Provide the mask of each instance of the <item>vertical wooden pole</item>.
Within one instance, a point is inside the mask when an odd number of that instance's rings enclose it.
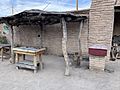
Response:
[[[68,76],[70,75],[69,64],[69,59],[67,51],[67,31],[66,22],[64,18],[62,18],[62,24],[63,32],[62,45],[62,49],[65,62],[66,67],[65,68],[65,75]]]
[[[78,0],[76,0],[76,11],[78,11]]]
[[[11,7],[12,5],[11,10],[13,16],[14,13],[14,9],[13,0],[11,0]]]
[[[23,60],[25,60],[25,54],[23,54]]]
[[[3,56],[4,48],[2,46],[1,51],[1,61],[3,61]]]
[[[42,22],[41,27],[41,47],[45,46],[44,45],[44,41],[45,33],[44,34],[45,28],[45,26]]]
[[[35,69],[34,68],[34,73],[38,72],[37,71],[37,57],[38,56],[34,55],[34,61],[33,61]]]
[[[39,56],[39,58],[40,68],[42,71],[43,67],[42,58],[42,54],[37,55]]]
[[[13,26],[11,26],[11,58],[10,62],[13,63],[15,63],[14,52],[13,53],[14,43],[14,33]]]
[[[80,60],[82,60],[82,54],[81,41],[81,36],[83,28],[83,21],[81,21],[80,24],[79,32],[78,41],[78,51],[79,49],[78,53],[80,57]],[[80,62],[80,61],[79,60],[79,62]]]
[[[16,63],[20,62],[19,61],[19,55],[20,54],[16,53]]]

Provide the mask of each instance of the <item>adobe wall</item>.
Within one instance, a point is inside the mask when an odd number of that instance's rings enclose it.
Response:
[[[113,31],[114,21],[114,8],[115,0],[93,0],[92,3],[90,12],[90,16],[89,29],[89,46],[93,45],[94,44],[103,44],[107,46],[108,50],[108,58],[109,56],[110,49],[111,47],[111,43]]]
[[[23,26],[15,27],[14,26],[15,35],[14,33],[15,37],[14,35],[15,39],[14,41],[16,45],[29,46],[41,47],[41,27],[39,26],[32,25],[28,26],[22,25]],[[37,36],[40,35],[40,37]]]
[[[13,28],[15,29],[15,44],[21,45],[24,46],[30,46],[39,47],[44,46],[42,47],[47,47],[47,53],[50,54],[58,55],[62,55],[62,29],[60,24],[57,24],[53,25],[49,25],[45,26],[42,30],[40,26],[30,25],[32,26],[23,26],[25,25]],[[78,52],[78,41],[79,27],[80,27],[79,23],[75,23],[76,22],[72,23],[68,23],[67,25],[68,35],[68,41],[67,45],[68,49],[68,53]],[[88,55],[88,21],[85,21],[84,23],[84,27],[83,29],[81,38],[82,46],[83,55]],[[38,37],[39,36],[41,37]]]
[[[89,46],[91,46],[97,44],[102,44],[106,46],[107,46],[107,57],[102,57],[94,56],[90,55],[90,61],[89,65],[90,67],[88,68],[93,69],[97,69],[104,70],[105,68],[105,61],[108,61],[110,57],[111,44],[112,40],[114,25],[114,7],[117,2],[114,0],[92,0],[92,3],[90,11],[90,15],[89,30]]]
[[[120,6],[120,0],[92,0],[92,3],[90,11],[90,15],[89,30],[89,46],[93,45],[94,44],[103,44],[107,46],[108,48],[108,56],[109,58],[109,54],[111,46],[112,37],[113,35],[117,35],[120,34],[120,20],[119,22],[120,16],[118,15],[117,14],[115,20],[114,17],[114,7],[116,6]],[[98,37],[100,38],[97,38]]]

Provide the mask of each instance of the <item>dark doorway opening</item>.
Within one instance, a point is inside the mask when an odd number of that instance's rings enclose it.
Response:
[[[111,54],[111,60],[115,60],[120,58],[120,6],[115,6],[114,9],[114,23],[113,34],[112,41]]]

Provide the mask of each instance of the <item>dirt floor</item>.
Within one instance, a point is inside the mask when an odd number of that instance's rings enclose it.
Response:
[[[44,70],[37,72],[39,73],[34,74],[33,71],[20,69],[22,70],[17,70],[15,69],[15,65],[11,64],[10,64],[8,60],[3,61],[0,61],[0,90],[120,90],[120,60],[109,62],[107,63],[106,68],[112,71],[114,70],[114,72],[108,72],[110,71],[103,72],[91,71],[85,66],[87,66],[87,62],[82,62],[82,66],[81,68],[77,68],[71,67],[71,76],[68,77],[64,76],[64,61],[62,57],[52,56],[43,56],[43,59],[45,66]]]

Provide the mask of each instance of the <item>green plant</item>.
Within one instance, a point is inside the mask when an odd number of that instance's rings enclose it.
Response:
[[[0,36],[0,44],[8,44],[7,38],[4,36]]]

